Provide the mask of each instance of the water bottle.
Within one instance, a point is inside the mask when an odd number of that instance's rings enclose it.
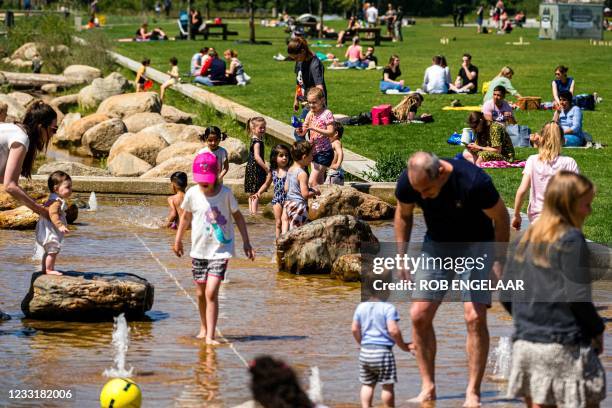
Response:
[[[462,143],[467,145],[468,144],[472,143],[474,139],[473,134],[473,132],[471,128],[463,128],[462,132],[461,141]]]

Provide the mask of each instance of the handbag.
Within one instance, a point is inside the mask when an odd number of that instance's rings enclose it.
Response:
[[[383,125],[387,125],[391,123],[392,111],[392,106],[389,104],[384,104],[373,107],[371,110],[372,122],[372,126]]]

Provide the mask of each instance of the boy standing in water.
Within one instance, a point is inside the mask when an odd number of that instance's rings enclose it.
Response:
[[[166,228],[176,229],[183,211],[181,207],[185,194],[185,190],[187,186],[188,182],[187,174],[178,170],[171,175],[170,180],[172,185],[173,195],[168,198],[169,213],[166,222]]]
[[[242,237],[245,255],[253,261],[256,255],[250,244],[245,220],[240,211],[235,197],[230,189],[219,183],[217,157],[208,151],[197,155],[193,164],[193,178],[198,185],[187,190],[181,208],[185,211],[181,215],[173,250],[178,257],[184,254],[182,239],[187,227],[192,224],[192,247],[190,253],[192,260],[192,271],[195,284],[201,325],[197,338],[206,340],[206,344],[213,345],[220,344],[215,339],[215,334],[218,315],[218,295],[220,284],[224,279],[229,259],[234,256],[234,233],[233,218]]]

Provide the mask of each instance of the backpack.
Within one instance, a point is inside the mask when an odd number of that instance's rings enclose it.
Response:
[[[595,99],[593,95],[591,94],[579,94],[574,97],[574,104],[583,110],[595,110]]]
[[[371,109],[372,123],[373,126],[382,125],[389,125],[392,121],[392,106],[389,104],[384,104],[376,106]]]

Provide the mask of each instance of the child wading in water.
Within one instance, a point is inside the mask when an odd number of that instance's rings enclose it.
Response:
[[[255,195],[258,200],[263,192],[267,191],[270,185],[273,184],[273,197],[271,202],[276,223],[276,238],[278,238],[282,232],[282,220],[283,206],[286,200],[285,183],[288,170],[293,163],[290,153],[290,148],[282,143],[273,147],[270,157],[270,165],[271,171],[268,175],[264,184]]]
[[[220,184],[222,184],[224,176],[226,175],[229,169],[229,162],[227,150],[220,146],[220,142],[226,139],[227,135],[220,130],[217,126],[211,126],[206,128],[204,134],[200,135],[200,140],[206,144],[206,146],[198,151],[198,155],[200,153],[209,152],[215,155],[217,159],[217,167],[219,171],[218,178]]]
[[[187,186],[188,182],[187,174],[181,171],[177,171],[171,175],[170,179],[173,191],[173,195],[168,198],[169,213],[166,220],[166,228],[176,229],[183,211],[181,207],[185,194],[185,190]]]
[[[264,138],[266,131],[266,123],[264,118],[260,117],[255,117],[248,120],[247,125],[247,130],[251,138],[251,142],[249,152],[249,156],[245,172],[245,185],[244,183],[245,192],[252,194],[249,199],[249,211],[251,215],[257,214],[259,198],[257,193],[266,180],[269,169],[264,160]]]
[[[367,275],[364,279],[364,293],[370,292],[369,300],[359,304],[355,311],[352,326],[352,333],[356,341],[361,347],[359,358],[359,378],[362,385],[360,395],[362,408],[371,408],[376,383],[382,384],[381,399],[385,407],[394,407],[394,384],[397,380],[395,358],[392,349],[396,343],[401,350],[411,352],[416,349],[411,342],[404,342],[401,331],[397,323],[400,319],[395,306],[387,302],[388,292],[380,290],[373,290],[374,281],[380,279],[380,275]]]
[[[512,227],[518,231],[521,226],[521,210],[525,195],[530,191],[528,211],[529,222],[534,222],[539,216],[542,210],[544,199],[544,194],[549,181],[555,174],[561,170],[565,170],[578,173],[579,169],[577,163],[573,158],[561,155],[561,151],[564,141],[562,128],[556,123],[550,122],[544,126],[537,140],[539,150],[537,155],[531,155],[527,160],[523,173],[523,178],[515,196],[514,211],[514,217],[512,221]]]
[[[309,131],[309,139],[312,144],[313,158],[313,168],[309,178],[309,182],[312,187],[323,184],[326,170],[332,163],[334,156],[334,152],[329,138],[336,133],[333,126],[334,120],[331,110],[325,108],[325,98],[322,90],[316,87],[310,89],[307,94],[307,99],[310,110],[305,118],[303,126],[296,130],[296,133],[303,138]]]
[[[176,57],[172,57],[169,62],[170,62],[171,67],[170,71],[166,72],[170,75],[170,78],[161,85],[160,90],[160,98],[163,103],[165,90],[169,87],[176,84],[180,82],[180,77],[178,65],[178,61]]]
[[[145,84],[147,83],[146,72],[147,67],[150,66],[150,59],[146,58],[140,63],[142,64],[138,69],[137,71],[135,80],[136,84],[136,92],[140,92],[145,91]]]
[[[337,122],[333,122],[334,134],[330,138],[334,154],[333,160],[328,170],[325,183],[328,184],[344,185],[344,172],[341,166],[343,161],[343,150],[341,140],[344,129],[341,123]]]
[[[250,244],[246,224],[232,191],[218,182],[217,158],[213,154],[206,152],[196,156],[193,165],[193,179],[199,185],[191,187],[187,192],[181,206],[184,211],[181,217],[173,248],[176,255],[180,257],[184,254],[182,239],[188,226],[192,224],[192,245],[190,255],[192,259],[192,271],[196,289],[200,319],[200,329],[197,338],[206,339],[207,344],[216,345],[215,334],[218,315],[218,293],[220,284],[224,279],[229,259],[234,256],[234,233],[233,218],[242,237],[245,255],[251,260],[255,260],[255,253]]]
[[[294,143],[291,149],[291,155],[294,162],[287,172],[285,185],[286,199],[283,209],[282,233],[304,225],[308,220],[308,212],[307,199],[322,194],[316,189],[310,189],[308,183],[308,175],[304,170],[312,161],[312,147],[310,143],[306,141],[299,141]]]
[[[61,245],[65,234],[69,232],[67,225],[66,214],[67,206],[66,201],[70,196],[72,192],[72,184],[71,177],[63,171],[55,171],[48,177],[48,188],[51,193],[44,205],[49,210],[49,218],[40,217],[36,227],[36,238],[37,244],[43,247],[44,253],[42,260],[42,271],[47,274],[62,275],[62,273],[55,270],[55,265],[57,257],[61,249]]]

